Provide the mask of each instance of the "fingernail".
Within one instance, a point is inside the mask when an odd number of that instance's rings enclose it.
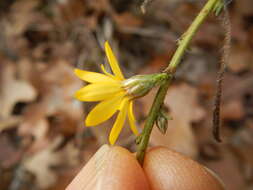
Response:
[[[67,190],[75,190],[80,189],[84,190],[89,189],[97,189],[94,187],[96,184],[96,179],[97,181],[99,171],[102,171],[103,167],[107,166],[106,165],[106,163],[105,163],[108,157],[109,156],[107,156],[111,149],[111,147],[107,145],[103,145],[94,155],[89,161],[81,170],[78,174],[68,186],[66,189]]]
[[[106,144],[104,145],[98,150],[94,156],[94,163],[95,169],[96,171],[100,170],[108,159],[108,154],[110,154],[111,148],[109,145]]]
[[[222,186],[224,189],[225,190],[226,188],[224,182],[222,180],[215,172],[208,168],[204,166],[204,167],[208,173],[212,175]]]

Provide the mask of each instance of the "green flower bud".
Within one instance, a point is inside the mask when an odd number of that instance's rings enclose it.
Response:
[[[164,134],[166,133],[168,126],[168,122],[167,118],[159,116],[158,117],[156,121],[156,125],[161,133]]]
[[[169,120],[173,119],[171,118],[167,115],[167,109],[163,107],[164,108],[161,108],[158,114],[158,116],[156,120],[156,125],[161,133],[164,134],[166,133],[168,126],[168,120]]]
[[[164,81],[170,77],[168,74],[164,73],[159,73],[159,74],[141,75],[136,75],[128,79],[123,81],[122,84],[123,88],[127,91],[128,94],[135,98],[144,96],[145,95],[154,87],[157,85],[159,85]]]

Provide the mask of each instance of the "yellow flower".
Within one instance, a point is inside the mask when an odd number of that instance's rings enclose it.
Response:
[[[128,118],[131,130],[134,134],[138,135],[138,131],[135,125],[135,120],[133,112],[133,96],[129,94],[125,88],[124,88],[122,83],[125,79],[120,69],[116,58],[113,53],[111,48],[108,42],[105,42],[105,51],[113,74],[108,73],[105,69],[103,65],[101,65],[102,70],[104,74],[77,69],[75,69],[75,74],[81,79],[89,83],[88,85],[80,89],[76,92],[75,96],[78,100],[83,101],[91,102],[96,101],[101,101],[90,112],[87,117],[85,121],[86,126],[95,126],[107,120],[113,116],[118,110],[119,112],[115,122],[113,126],[109,136],[109,140],[110,144],[114,144],[118,137],[122,129],[127,116]]]

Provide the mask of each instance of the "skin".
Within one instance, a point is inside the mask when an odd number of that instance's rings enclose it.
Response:
[[[201,165],[187,157],[163,147],[157,147],[149,150],[145,157],[143,169],[138,163],[133,154],[126,149],[118,146],[103,145],[90,160],[81,170],[77,176],[73,180],[65,190],[144,190],[204,190],[224,190],[225,188],[215,174]]]

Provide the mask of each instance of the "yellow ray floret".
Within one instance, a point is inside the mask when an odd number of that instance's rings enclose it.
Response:
[[[127,116],[129,123],[131,129],[134,134],[138,135],[138,131],[135,124],[135,118],[133,112],[133,99],[122,86],[122,81],[125,79],[121,71],[116,58],[108,42],[105,42],[105,50],[107,58],[113,74],[108,73],[102,64],[101,68],[104,74],[77,69],[73,72],[81,79],[89,83],[89,84],[82,88],[78,90],[75,94],[75,98],[81,101],[85,101],[89,102],[96,101],[101,101],[90,112],[87,116],[85,122],[86,126],[95,126],[109,119],[118,111],[118,115],[110,133],[109,138],[110,144],[114,144],[116,141],[122,129]]]
[[[108,61],[115,76],[120,80],[124,80],[124,77],[121,71],[117,60],[113,53],[113,52],[108,42],[106,40],[105,45],[105,50]]]
[[[75,96],[78,100],[83,101],[99,101],[107,99],[112,97],[114,94],[119,92],[122,91],[120,84],[114,83],[108,83],[102,82],[100,83],[96,83],[90,84],[82,88],[75,93]]]

